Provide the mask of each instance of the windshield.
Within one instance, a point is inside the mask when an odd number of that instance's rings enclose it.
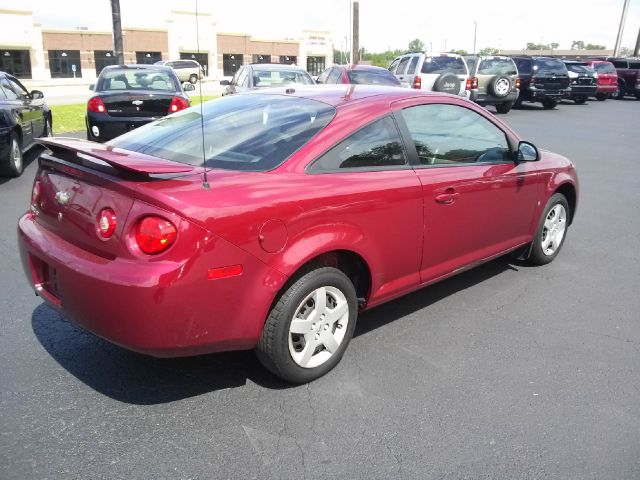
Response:
[[[133,90],[144,90],[175,91],[179,90],[178,86],[175,82],[173,75],[164,69],[160,70],[150,69],[128,69],[114,69],[104,70],[100,76],[96,89],[96,91]]]
[[[462,58],[458,57],[439,56],[437,57],[426,57],[421,72],[424,74],[440,74],[448,72],[459,74],[468,74],[466,66]]]
[[[288,70],[278,69],[271,70],[255,69],[254,67],[253,76],[253,82],[255,87],[270,87],[285,86],[293,84],[314,84],[313,79],[305,72],[298,70]]]
[[[615,70],[612,64],[607,62],[608,63],[598,63],[594,64],[595,70],[599,73],[610,74],[615,73]]]
[[[266,171],[278,166],[328,124],[335,115],[335,109],[329,105],[312,100],[281,95],[258,95],[251,94],[225,97],[203,104],[204,124],[204,140],[201,125],[200,106],[190,108],[156,121],[108,142],[112,146],[195,166],[203,166],[203,141],[207,167],[233,170]]]
[[[385,85],[390,86],[399,86],[400,82],[389,72],[385,70],[378,71],[366,70],[351,70],[348,74],[350,83],[355,84]]]
[[[534,73],[541,74],[563,75],[567,75],[567,69],[564,63],[558,60],[554,59],[535,59],[533,67]]]

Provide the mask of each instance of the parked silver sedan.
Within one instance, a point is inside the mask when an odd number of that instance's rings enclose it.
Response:
[[[313,85],[315,82],[308,72],[302,68],[293,65],[275,64],[252,64],[242,66],[235,74],[231,80],[223,80],[219,83],[226,87],[222,94],[228,95],[256,89],[294,85]]]

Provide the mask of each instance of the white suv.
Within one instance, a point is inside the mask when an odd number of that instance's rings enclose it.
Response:
[[[463,57],[454,53],[440,53],[432,55],[428,55],[422,52],[408,53],[396,58],[389,67],[389,71],[393,73],[403,86],[430,91],[435,91],[468,97],[470,87],[468,67]]]

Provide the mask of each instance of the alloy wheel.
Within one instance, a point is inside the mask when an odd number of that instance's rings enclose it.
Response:
[[[557,203],[548,213],[544,223],[541,241],[541,245],[544,255],[550,256],[554,254],[560,246],[564,237],[567,225],[567,218],[566,211],[563,205]]]

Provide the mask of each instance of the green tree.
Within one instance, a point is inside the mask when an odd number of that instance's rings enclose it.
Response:
[[[449,54],[450,53],[455,53],[461,55],[468,55],[468,52],[466,50],[462,49],[457,49],[459,50],[450,50]]]
[[[586,50],[605,50],[607,46],[598,44],[587,43],[585,47]]]
[[[559,44],[554,42],[549,44],[550,48],[553,50],[557,49],[559,46]]]
[[[580,41],[572,41],[571,48],[573,50],[584,50],[585,48],[585,44],[583,41],[579,40]]]
[[[499,51],[497,48],[489,47],[485,47],[479,51],[479,55],[495,55],[499,53]]]
[[[413,51],[417,52],[419,51],[423,51],[425,47],[425,45],[423,41],[417,38],[416,38],[409,43],[408,47],[409,51]]]

